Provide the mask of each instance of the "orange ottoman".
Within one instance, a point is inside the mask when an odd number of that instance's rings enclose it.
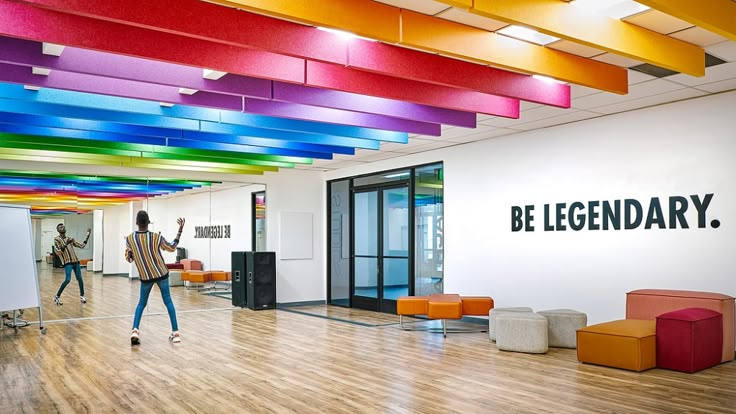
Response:
[[[210,281],[216,282],[220,281],[221,282],[229,281],[228,272],[222,271],[211,271],[210,274]]]
[[[403,324],[403,315],[427,315],[428,298],[425,296],[402,296],[397,299],[397,313],[400,317],[400,326],[402,329],[407,330]]]
[[[734,360],[735,338],[735,303],[733,297],[718,293],[678,290],[644,289],[627,292],[626,313],[626,319],[649,319],[653,320],[659,315],[677,310],[688,308],[701,308],[715,311],[723,314],[723,331],[722,362]]]
[[[642,371],[656,367],[656,322],[652,320],[646,320],[624,319],[585,327],[577,331],[577,356],[579,361],[587,363],[636,371]]]
[[[446,337],[447,332],[446,319],[462,319],[462,302],[458,294],[432,294],[428,296],[427,313],[429,319],[442,319],[443,336]]]
[[[494,300],[490,297],[472,297],[465,296],[461,297],[462,307],[462,315],[483,316],[488,316],[489,312],[494,306]]]
[[[210,274],[212,272],[207,272],[196,270],[190,270],[186,271],[181,271],[181,280],[185,282],[185,286],[188,287],[188,283],[187,285],[186,282],[203,284],[209,282]]]
[[[397,314],[401,316],[402,315],[427,315],[427,310],[428,298],[425,296],[402,296],[397,299]]]

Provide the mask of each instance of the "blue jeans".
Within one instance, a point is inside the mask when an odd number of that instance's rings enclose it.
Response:
[[[154,284],[159,286],[163,301],[167,309],[173,331],[178,331],[178,326],[175,309],[170,292],[169,278],[155,282],[145,283],[141,282],[139,302],[136,308],[133,325],[133,329],[138,329],[139,327],[143,311],[147,304],[149,296]]]
[[[79,285],[80,292],[80,296],[84,296],[84,286],[81,271],[80,262],[75,262],[73,263],[69,263],[64,266],[65,274],[65,279],[59,288],[56,296],[61,297],[62,293],[68,284],[70,283],[72,270],[74,270],[75,276],[77,281]]]

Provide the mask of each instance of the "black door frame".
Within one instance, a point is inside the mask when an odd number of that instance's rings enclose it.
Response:
[[[390,256],[385,256],[383,247],[384,207],[383,198],[384,190],[407,188],[407,203],[409,223],[407,231],[408,241],[407,268],[409,295],[412,295],[414,290],[414,252],[412,247],[414,243],[414,217],[411,209],[414,204],[412,183],[413,179],[413,169],[408,179],[400,180],[387,183],[373,184],[357,187],[351,187],[350,222],[351,229],[350,248],[350,301],[351,307],[387,313],[396,313],[396,300],[383,298],[384,270],[383,259]],[[377,266],[378,270],[377,279],[377,298],[371,298],[355,294],[355,236],[355,215],[354,206],[355,194],[376,191],[378,195],[377,200],[377,221],[378,225],[377,238]]]

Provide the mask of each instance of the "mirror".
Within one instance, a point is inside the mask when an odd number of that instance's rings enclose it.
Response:
[[[33,230],[36,237],[36,248],[41,296],[45,320],[124,316],[131,320],[138,301],[140,285],[136,268],[124,259],[125,237],[136,229],[134,222],[137,211],[143,209],[148,211],[151,222],[149,230],[160,233],[170,242],[175,238],[178,227],[176,219],[181,216],[187,220],[177,251],[163,253],[164,261],[170,265],[181,264],[183,258],[200,264],[203,271],[230,271],[230,256],[232,251],[247,251],[253,249],[253,193],[261,193],[260,210],[264,209],[265,185],[236,182],[208,182],[184,180],[166,180],[150,177],[139,179],[127,177],[123,182],[116,182],[116,190],[136,198],[132,201],[111,199],[113,193],[93,192],[85,186],[68,190],[73,198],[73,208],[68,208],[70,198],[66,200],[67,214],[51,213],[52,203],[48,203],[33,216]],[[172,297],[178,313],[197,310],[232,307],[230,285],[226,279],[183,285],[172,275],[170,279]],[[67,235],[79,241],[84,241],[87,228],[92,229],[92,234],[85,248],[74,247],[75,252],[80,260],[80,267],[87,303],[81,304],[79,298],[79,287],[73,271],[61,297],[63,306],[54,305],[53,298],[65,278],[65,268],[53,266],[53,258],[50,254],[54,238],[58,236],[56,224],[65,223]],[[166,309],[162,302],[158,289],[154,287],[143,315],[166,318]],[[36,309],[25,310],[24,319],[31,321],[38,320]],[[258,226],[265,235],[265,221]]]

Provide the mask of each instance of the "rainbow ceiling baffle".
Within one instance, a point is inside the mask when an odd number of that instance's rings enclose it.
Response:
[[[50,0],[13,2],[0,0],[0,131],[0,159],[25,160],[248,174],[260,174],[332,157],[336,154],[353,155],[356,149],[378,150],[382,142],[406,143],[410,134],[440,136],[442,125],[475,128],[477,113],[518,119],[521,100],[564,108],[570,107],[570,85],[545,82],[530,76],[359,38],[347,39],[316,28],[195,0],[68,2]],[[400,62],[413,61],[411,69]]]
[[[31,205],[31,215],[38,216],[85,213],[99,207],[172,194],[186,190],[210,186],[215,182],[162,178],[144,178],[101,176],[93,176],[25,171],[0,171],[0,203],[10,203]]]

